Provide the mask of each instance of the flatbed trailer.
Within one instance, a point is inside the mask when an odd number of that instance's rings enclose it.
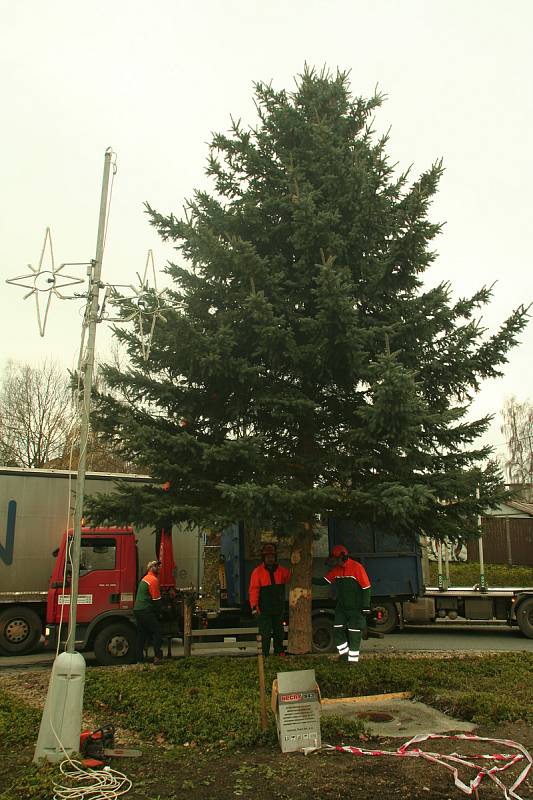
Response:
[[[523,635],[533,639],[533,587],[520,586],[487,587],[482,590],[480,586],[468,587],[451,586],[447,588],[429,586],[424,588],[423,593],[412,601],[402,604],[400,611],[402,624],[419,624],[436,622],[442,620],[464,623],[496,623],[517,626]]]

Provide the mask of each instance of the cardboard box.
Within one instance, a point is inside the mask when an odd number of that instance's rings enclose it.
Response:
[[[320,720],[320,709],[321,697],[314,670],[303,670],[281,673],[277,673],[277,679],[273,682],[271,702],[272,708],[276,721],[278,736],[282,752],[291,752],[300,750],[306,747],[320,747],[321,743]]]

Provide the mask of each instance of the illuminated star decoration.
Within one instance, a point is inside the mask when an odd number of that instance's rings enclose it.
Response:
[[[31,290],[24,295],[24,300],[34,294],[35,298],[38,324],[41,337],[45,335],[45,329],[51,301],[53,294],[62,300],[67,298],[60,290],[68,286],[84,283],[84,279],[65,274],[61,271],[70,264],[64,263],[55,268],[53,249],[50,228],[47,227],[42,249],[37,269],[28,264],[29,273],[6,281],[7,283],[17,285]],[[41,310],[41,295],[47,295],[44,307]]]
[[[144,361],[148,360],[151,349],[156,320],[167,321],[162,312],[162,307],[161,299],[167,290],[157,291],[156,272],[152,250],[148,250],[143,278],[138,272],[139,286],[128,285],[133,293],[131,297],[114,297],[109,301],[120,306],[127,312],[118,319],[123,322],[135,320],[137,324],[142,356]],[[150,276],[153,282],[151,287],[149,283]]]

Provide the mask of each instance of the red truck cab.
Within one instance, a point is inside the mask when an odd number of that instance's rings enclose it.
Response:
[[[81,537],[80,566],[77,608],[76,649],[93,649],[98,662],[106,664],[134,662],[136,655],[136,634],[133,613],[133,608],[139,575],[136,544],[133,529],[129,527],[99,527],[95,528],[82,528]],[[71,546],[73,533],[70,529],[62,537],[48,591],[45,644],[48,648],[56,647],[59,636],[63,642],[67,635],[70,599],[70,567],[66,548]]]

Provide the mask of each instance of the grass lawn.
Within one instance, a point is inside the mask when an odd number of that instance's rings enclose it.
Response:
[[[502,564],[485,564],[485,571],[486,581],[489,587],[510,586],[533,587],[533,566],[510,567]],[[450,584],[456,586],[472,586],[479,583],[479,563],[471,562],[467,563],[459,562],[450,562]],[[431,585],[437,585],[438,568],[436,562],[430,562]],[[443,574],[445,574],[445,568],[443,563]]]
[[[106,668],[89,670],[85,693],[86,706],[119,717],[121,726],[148,736],[160,735],[171,744],[182,744],[192,740],[204,744],[213,744],[223,740],[230,745],[249,746],[275,742],[274,726],[265,734],[260,733],[257,722],[259,716],[256,660],[252,658],[197,658],[177,660],[155,673],[150,667],[117,672]],[[384,657],[364,659],[356,669],[345,663],[339,663],[327,657],[307,657],[284,659],[268,658],[266,670],[267,687],[271,685],[277,670],[314,668],[323,697],[367,695],[399,691],[412,691],[417,697],[474,721],[524,720],[533,723],[533,656],[511,653],[497,656],[417,659]]]
[[[121,744],[142,747],[145,756],[137,761],[122,760],[119,765],[134,781],[134,790],[126,797],[136,800],[227,799],[235,796],[289,800],[303,800],[313,794],[318,798],[337,798],[349,787],[351,797],[447,798],[456,796],[448,778],[422,764],[398,764],[396,759],[371,759],[371,764],[353,757],[323,754],[306,757],[300,755],[280,756],[272,717],[267,732],[260,732],[256,658],[195,658],[170,661],[159,667],[94,668],[87,671],[84,711],[100,724],[111,723],[126,733]],[[323,656],[267,660],[267,686],[278,670],[314,668],[324,697],[338,697],[410,690],[420,699],[462,718],[471,720],[490,731],[527,731],[533,722],[533,654],[509,653],[437,658],[367,657],[356,669]],[[0,692],[0,800],[49,800],[54,769],[29,766],[41,714],[10,693]],[[364,734],[361,724],[333,718],[323,718],[323,741],[357,743]]]

